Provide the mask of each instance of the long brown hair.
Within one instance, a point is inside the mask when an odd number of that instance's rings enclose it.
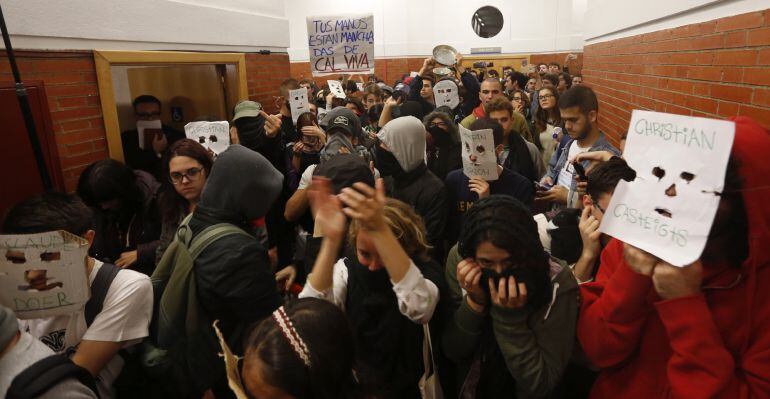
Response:
[[[534,118],[535,122],[535,126],[538,133],[545,131],[547,127],[549,115],[549,111],[542,108],[538,103],[538,107]],[[544,90],[550,91],[552,95],[554,95],[556,104],[552,112],[555,118],[553,122],[554,125],[557,125],[561,123],[561,119],[559,110],[558,105],[559,96],[557,88],[547,87],[542,87],[538,92],[538,102],[539,100],[539,93]]]
[[[213,163],[213,160],[210,153],[200,144],[194,140],[185,138],[177,141],[171,146],[164,156],[162,165],[163,169],[163,179],[161,179],[162,189],[159,199],[159,204],[162,215],[162,219],[164,223],[174,223],[178,221],[184,213],[185,215],[190,204],[186,199],[177,193],[170,180],[169,162],[175,157],[180,156],[185,156],[193,159],[200,163],[205,171],[205,175],[209,177]]]

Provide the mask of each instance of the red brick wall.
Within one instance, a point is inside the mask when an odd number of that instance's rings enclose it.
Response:
[[[88,164],[107,157],[106,141],[92,52],[40,52],[16,51],[17,62],[23,81],[43,81],[46,92],[63,176],[68,190],[74,190],[80,173]],[[9,82],[13,79],[6,57],[0,63],[0,81]]]
[[[88,164],[108,157],[107,146],[92,51],[15,51],[23,81],[42,81],[45,87],[60,161],[60,165],[67,189],[71,191],[75,189],[79,175]],[[272,95],[277,95],[280,82],[289,77],[289,68],[288,55],[274,54],[269,55],[247,54],[246,61],[249,99],[261,102],[269,112],[276,112]],[[11,83],[13,79],[7,57],[0,61],[0,80]]]
[[[403,74],[408,74],[413,71],[419,71],[425,58],[426,57],[405,57],[401,58],[375,59],[375,74],[382,79],[389,85],[400,79]],[[309,62],[296,62],[290,64],[290,75],[297,79],[308,78],[312,78]],[[555,61],[563,65],[565,57],[569,53],[555,53],[553,54],[534,54],[530,56],[530,63],[546,63]],[[582,67],[582,53],[574,53],[578,55],[578,59],[574,61],[570,64],[572,72],[579,71]],[[315,78],[319,84],[329,79],[339,78],[339,74]]]
[[[586,83],[596,90],[600,102],[599,125],[614,141],[627,130],[631,111],[637,108],[679,114],[716,118],[743,115],[751,117],[770,128],[770,9],[764,11],[749,13],[585,46],[583,75]]]

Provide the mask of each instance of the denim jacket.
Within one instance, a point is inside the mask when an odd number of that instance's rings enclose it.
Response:
[[[559,175],[563,167],[565,167],[568,161],[570,147],[575,140],[571,138],[565,146],[562,152],[555,151],[548,164],[548,171],[546,175],[550,177],[555,184],[557,184]],[[600,132],[600,136],[598,139],[588,151],[608,151],[619,157],[621,152],[608,142],[604,134]],[[575,179],[573,179],[569,188],[566,207],[571,208],[577,207],[576,187],[577,183]],[[588,161],[582,161],[583,168],[587,168],[589,163]],[[555,204],[554,208],[556,209],[565,207],[560,205]]]

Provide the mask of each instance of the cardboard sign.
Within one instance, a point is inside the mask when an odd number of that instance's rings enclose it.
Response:
[[[226,150],[230,143],[229,124],[227,121],[210,122],[202,121],[200,122],[191,122],[185,125],[185,133],[187,138],[197,141],[206,148],[210,150],[217,155]]]
[[[624,156],[629,165],[637,172],[637,178],[632,182],[619,181],[600,227],[601,231],[650,253],[675,266],[686,266],[699,259],[705,246],[720,200],[717,194],[723,190],[726,168],[735,135],[735,126],[734,122],[645,111],[633,110]]]
[[[345,99],[346,95],[343,87],[341,82],[338,80],[327,80],[327,83],[329,87],[331,92],[336,96],[334,97]]]
[[[494,143],[493,132],[491,129],[487,129],[476,131],[472,131],[460,126],[460,136],[462,144],[462,157],[464,174],[470,178],[478,177],[488,181],[494,181],[498,179],[498,174]]]
[[[43,318],[73,313],[82,309],[89,298],[90,292],[86,264],[88,243],[85,239],[64,231],[53,231],[44,233],[24,235],[0,235],[0,304],[12,309],[19,319]]]
[[[311,69],[313,76],[344,73],[374,73],[374,39],[373,14],[361,14],[357,15],[323,16],[315,16],[307,17],[307,27],[309,55]]]
[[[458,87],[452,80],[443,80],[434,85],[434,98],[436,107],[445,106],[449,106],[452,110],[460,104],[459,98]]]
[[[137,127],[139,143],[140,149],[151,148],[154,136],[158,133],[162,133],[162,125],[160,120],[144,121],[146,120],[138,120],[137,123]]]
[[[305,112],[310,112],[308,97],[308,93],[307,88],[302,87],[298,89],[289,91],[289,98],[290,110],[292,117],[293,123],[296,125],[297,120],[300,115]]]
[[[364,91],[364,84],[360,82],[356,82],[356,85],[359,91]]]

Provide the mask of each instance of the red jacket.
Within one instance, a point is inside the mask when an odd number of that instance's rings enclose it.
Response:
[[[736,117],[736,136],[731,156],[739,161],[739,172],[742,178],[742,194],[749,224],[749,255],[740,268],[704,265],[703,293],[695,296],[664,300],[657,296],[650,278],[633,272],[623,259],[623,243],[613,239],[602,253],[601,265],[595,282],[581,285],[582,304],[578,327],[578,338],[588,358],[602,371],[592,390],[591,398],[770,398],[770,249],[770,160],[770,134],[752,121]]]

